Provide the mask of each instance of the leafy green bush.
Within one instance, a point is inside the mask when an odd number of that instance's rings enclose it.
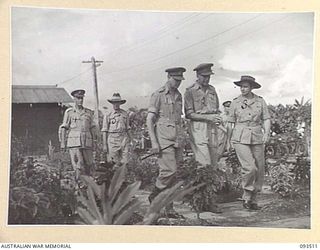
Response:
[[[66,181],[67,176],[66,172],[61,173],[62,169],[56,166],[52,166],[35,161],[31,156],[28,159],[10,169],[10,181],[9,204],[9,224],[18,224],[25,223],[37,224],[66,223],[71,212],[74,201],[74,189],[63,189],[61,185]],[[72,180],[72,173],[69,179]],[[64,175],[64,179],[60,177]],[[31,202],[27,202],[29,198]],[[45,200],[45,205],[43,205]]]
[[[296,163],[293,170],[295,181],[296,183],[300,184],[305,185],[308,187],[310,187],[310,166],[311,166],[309,157],[301,157],[301,156],[296,158]]]
[[[151,190],[153,185],[154,185],[159,172],[159,168],[157,160],[157,157],[150,157],[142,161],[139,159],[139,155],[137,155],[133,153],[130,154],[130,159],[127,168],[127,174],[126,178],[128,182],[139,181],[141,181],[141,187],[142,189]]]
[[[32,224],[37,222],[36,216],[45,211],[49,208],[51,204],[49,199],[45,194],[41,192],[36,192],[33,188],[19,187],[15,187],[10,189],[9,198],[9,216],[8,220],[9,224]]]
[[[282,197],[293,197],[299,195],[301,188],[301,184],[306,188],[310,188],[310,159],[303,157],[297,157],[295,158],[285,158],[276,160],[268,159],[267,162],[270,175],[269,179],[270,185],[272,190],[277,193]]]
[[[279,194],[283,197],[287,197],[291,195],[294,189],[294,175],[292,172],[294,165],[291,163],[281,162],[281,161],[273,164],[269,167],[270,179],[270,183],[271,189],[275,192]]]
[[[196,189],[192,194],[188,195],[184,198],[184,201],[190,204],[193,209],[198,212],[206,211],[210,210],[210,208],[212,201],[220,202],[224,202],[232,197],[233,198],[237,197],[240,190],[240,176],[238,172],[234,173],[230,170],[228,166],[224,168],[214,170],[211,166],[208,166],[199,168],[197,163],[193,157],[191,159],[190,157],[185,159],[184,164],[178,170],[178,179],[188,184],[191,183],[195,186],[199,185],[204,184],[201,188]]]

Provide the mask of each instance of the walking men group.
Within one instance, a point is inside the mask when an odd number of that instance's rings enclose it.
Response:
[[[79,183],[80,174],[91,175],[93,170],[93,150],[97,145],[98,135],[97,127],[94,121],[93,111],[83,107],[83,101],[85,93],[85,90],[76,90],[71,93],[74,99],[74,107],[70,108],[65,111],[63,122],[59,129],[60,133],[61,149],[69,148],[71,162],[74,169],[76,181]],[[128,113],[119,107],[127,101],[122,99],[119,93],[115,93],[112,98],[107,100],[113,105],[113,111],[110,113],[105,115],[103,119],[103,125],[101,130],[103,139],[103,151],[107,153],[108,157],[108,161],[112,161],[118,166],[127,164],[128,158],[129,146],[131,139],[129,120]]]
[[[241,95],[233,100],[224,102],[225,113],[221,114],[219,107],[219,99],[215,88],[209,84],[213,63],[203,63],[194,68],[197,78],[194,84],[186,89],[184,97],[184,109],[185,117],[190,120],[189,131],[192,149],[199,168],[209,166],[216,170],[218,161],[225,150],[234,147],[242,167],[243,207],[247,209],[259,209],[256,198],[262,186],[264,173],[264,144],[268,140],[270,128],[270,116],[265,102],[263,98],[252,93],[252,89],[261,87],[252,76],[242,76],[240,81],[233,82],[241,89]],[[148,110],[147,125],[152,145],[152,152],[158,155],[159,174],[156,181],[155,188],[149,197],[150,203],[161,192],[175,184],[175,179],[178,167],[183,163],[182,148],[178,139],[182,123],[183,105],[182,96],[178,89],[184,77],[185,68],[180,67],[166,69],[167,77],[166,83],[152,94]],[[62,125],[63,131],[69,130],[67,146],[70,150],[73,165],[76,171],[83,171],[87,175],[92,164],[92,157],[84,156],[88,152],[92,153],[92,146],[95,140],[93,117],[92,113],[77,102],[79,95],[83,100],[84,90],[71,92],[75,99],[75,107],[67,110]],[[102,130],[103,134],[103,149],[108,152],[109,159],[121,164],[127,164],[128,146],[131,139],[130,128],[127,113],[119,107],[125,102],[117,93],[109,100],[113,105],[114,110],[104,117]],[[169,215],[178,216],[173,207],[172,203],[165,209]],[[217,213],[221,212],[213,200],[209,211]]]

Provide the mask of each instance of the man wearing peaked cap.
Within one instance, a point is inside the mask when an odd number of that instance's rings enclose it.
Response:
[[[219,99],[215,89],[212,85],[209,85],[210,78],[213,73],[211,68],[214,64],[210,63],[203,63],[194,68],[194,71],[196,71],[197,79],[195,83],[186,89],[184,98],[185,102],[185,112],[186,118],[190,119],[190,128],[189,128],[191,139],[191,146],[195,156],[196,161],[199,163],[199,167],[205,167],[209,166],[217,170],[218,154],[218,127],[221,123],[221,118],[219,114]],[[209,204],[206,204],[205,210],[208,211],[219,213],[221,212],[212,197],[212,199]]]
[[[185,68],[181,67],[177,67],[175,68],[170,68],[165,70],[168,74],[168,76],[172,76],[174,79],[179,80],[185,80],[185,77],[184,79],[183,74],[186,70]]]
[[[122,165],[126,165],[128,162],[129,145],[131,141],[131,137],[129,121],[129,117],[128,113],[124,110],[119,107],[127,101],[122,99],[119,93],[114,93],[111,99],[107,99],[113,106],[113,111],[112,111],[104,116],[102,129],[103,139],[103,148],[104,152],[107,152],[109,160],[115,162],[118,166]]]
[[[183,160],[182,154],[182,150],[179,144],[179,134],[181,129],[182,103],[182,96],[178,89],[182,80],[184,80],[183,74],[187,69],[180,67],[176,67],[165,70],[168,74],[168,80],[162,87],[154,92],[151,97],[148,112],[147,121],[147,125],[152,145],[152,152],[158,154],[159,174],[156,181],[155,188],[149,197],[150,203],[159,193],[175,184],[176,180],[175,178],[178,166],[182,164]],[[181,216],[173,209],[173,202],[170,205],[166,207],[166,212],[169,217],[177,218]]]
[[[74,97],[84,97],[85,94],[85,90],[81,89],[77,89],[79,90],[75,90],[71,92],[71,95]]]
[[[93,155],[93,149],[97,139],[97,135],[96,126],[94,122],[93,115],[93,111],[84,107],[83,106],[83,102],[85,90],[80,89],[70,92],[74,99],[74,107],[67,109],[64,114],[63,122],[59,128],[59,137],[61,145],[61,149],[68,148],[70,153],[71,161],[73,167],[76,174],[75,175],[76,181],[79,186],[81,186],[79,178],[81,174],[90,175],[92,170],[94,166]]]
[[[211,71],[211,67],[214,65],[211,63],[203,63],[199,65],[193,70],[197,72],[197,74],[199,74],[205,76],[209,76],[214,74],[212,70]]]

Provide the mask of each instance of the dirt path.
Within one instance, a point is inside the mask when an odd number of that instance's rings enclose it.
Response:
[[[163,217],[158,220],[158,224],[163,225],[179,225],[208,226],[231,227],[252,227],[275,228],[289,228],[306,229],[310,228],[310,214],[309,197],[300,197],[295,199],[287,200],[279,198],[271,192],[269,187],[265,186],[258,198],[259,204],[263,208],[258,211],[250,211],[243,209],[242,202],[238,200],[231,202],[218,204],[224,212],[220,214],[216,214],[208,212],[199,213],[199,216],[186,204],[175,202],[174,206],[177,212],[178,212],[186,218],[180,220],[174,219],[170,219]],[[149,204],[147,198],[150,192],[142,191],[139,195],[141,200],[144,202],[143,210],[147,209]]]

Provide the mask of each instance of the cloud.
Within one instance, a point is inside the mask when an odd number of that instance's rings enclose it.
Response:
[[[270,84],[268,89],[269,91],[269,95],[272,99],[287,98],[293,99],[296,98],[300,99],[303,95],[304,96],[311,99],[312,93],[312,60],[311,60],[300,54],[295,56],[292,60],[288,62],[286,66],[280,71],[280,75],[277,80]]]
[[[243,42],[231,47],[227,47],[224,55],[219,62],[226,77],[233,77],[237,72],[242,75],[247,74],[254,76],[258,82],[262,84],[262,88],[255,91],[258,95],[262,95],[268,102],[273,104],[284,103],[293,103],[295,99],[299,99],[303,96],[307,98],[312,98],[312,58],[303,53],[297,44],[271,43],[257,39],[249,42]]]
[[[274,57],[272,51],[272,46],[265,41],[257,40],[251,40],[253,41],[248,41],[236,44],[229,46],[225,49],[225,54],[219,62],[224,69],[242,72],[240,71],[256,71],[267,70],[272,68],[274,64]]]

